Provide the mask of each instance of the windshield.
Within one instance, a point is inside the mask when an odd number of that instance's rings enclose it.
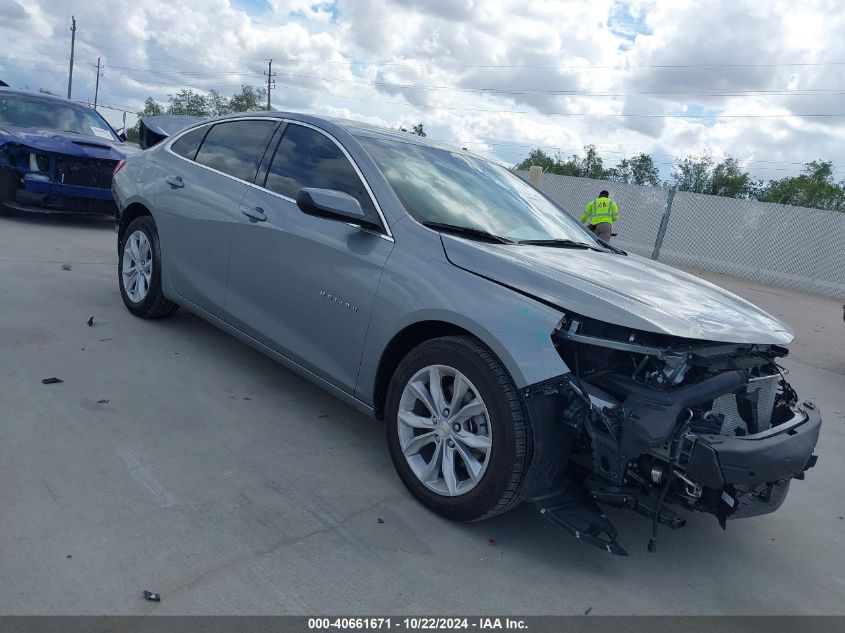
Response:
[[[421,145],[367,137],[358,137],[376,163],[409,213],[421,223],[434,222],[473,228],[513,240],[566,240],[597,245],[592,235],[572,218],[515,174],[490,162],[461,153]]]
[[[95,110],[86,107],[51,99],[31,98],[19,95],[0,94],[0,124],[15,126],[64,131],[113,141],[117,140],[107,123]]]

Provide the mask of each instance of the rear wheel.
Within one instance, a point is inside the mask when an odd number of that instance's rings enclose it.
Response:
[[[530,462],[531,451],[528,421],[510,376],[492,352],[471,336],[454,336],[431,340],[416,347],[402,361],[393,376],[386,399],[387,436],[392,460],[403,483],[420,502],[444,517],[464,521],[482,519],[507,511],[519,503],[522,484]]]
[[[131,222],[123,234],[119,247],[119,258],[118,273],[121,295],[126,306],[133,314],[142,318],[156,319],[169,317],[178,309],[179,305],[164,297],[161,281],[161,260],[159,240],[155,223],[151,216],[140,216]]]

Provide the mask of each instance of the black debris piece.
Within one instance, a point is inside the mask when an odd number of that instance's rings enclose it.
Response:
[[[72,557],[73,556],[69,554],[67,555],[66,556],[67,559],[71,559]]]
[[[384,520],[378,516],[377,521],[379,524],[383,524],[384,522]]]
[[[69,271],[72,270],[72,266],[68,264],[62,264],[61,268],[65,271]]]
[[[111,338],[104,338],[99,340],[102,342],[114,340]]]
[[[94,318],[92,315],[87,322],[88,327],[92,327],[94,323]]]
[[[589,615],[593,608],[594,607],[588,607],[584,613],[584,615]]]
[[[161,598],[160,594],[154,593],[146,590],[143,592],[143,596],[146,600],[151,601],[155,601],[157,602],[161,600]]]
[[[98,404],[108,404],[110,401],[107,399],[102,399],[97,401]]]
[[[318,418],[325,418],[330,417],[329,414],[321,414],[323,415],[319,415]]]
[[[42,380],[42,383],[46,385],[50,384],[54,384],[63,383],[63,380],[60,379],[56,377],[50,377],[52,378],[47,378]]]

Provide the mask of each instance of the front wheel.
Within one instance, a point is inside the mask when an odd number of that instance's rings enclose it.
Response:
[[[453,520],[470,521],[486,518],[506,511],[519,504],[521,488],[531,459],[531,445],[529,423],[509,374],[491,351],[474,338],[466,336],[451,336],[428,341],[413,349],[402,361],[395,372],[388,390],[386,406],[388,444],[394,465],[404,484],[417,499],[436,513]]]
[[[171,315],[178,309],[179,305],[164,297],[161,280],[161,259],[159,239],[155,223],[151,216],[140,216],[131,222],[123,234],[119,247],[118,277],[122,299],[129,311],[142,318],[155,319],[165,318]]]

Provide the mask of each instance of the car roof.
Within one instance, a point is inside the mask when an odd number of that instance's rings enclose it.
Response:
[[[330,132],[338,128],[357,138],[362,137],[374,138],[419,145],[455,152],[455,151],[475,156],[484,160],[488,160],[460,148],[405,132],[354,120],[285,111],[255,111],[249,112],[235,113],[203,120],[203,124],[236,118],[249,117],[262,117],[281,118],[311,124]]]

